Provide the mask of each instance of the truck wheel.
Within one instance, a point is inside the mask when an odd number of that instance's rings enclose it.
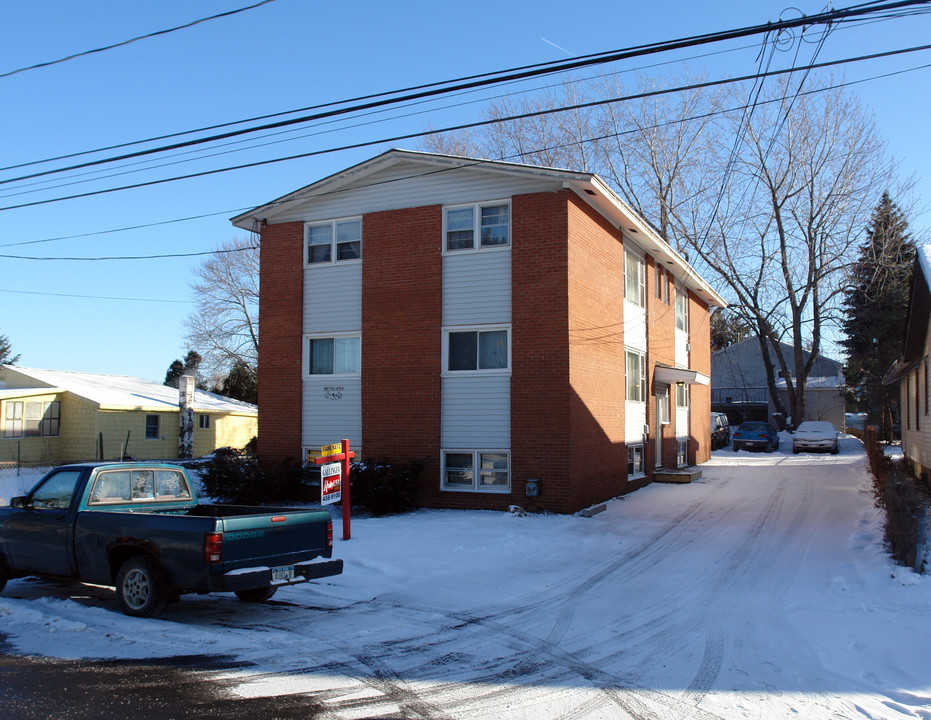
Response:
[[[9,578],[9,574],[6,568],[0,563],[0,592],[2,592]]]
[[[249,589],[247,590],[234,591],[236,595],[241,601],[253,603],[264,602],[270,599],[277,592],[277,587],[269,587]]]
[[[152,557],[138,556],[128,560],[121,566],[116,579],[116,591],[118,604],[122,613],[136,617],[155,617],[163,612],[169,601],[169,597],[163,574],[158,564]]]

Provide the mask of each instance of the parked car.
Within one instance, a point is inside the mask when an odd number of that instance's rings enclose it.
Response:
[[[744,447],[751,449],[762,449],[767,452],[771,452],[779,448],[779,432],[767,422],[755,421],[749,421],[741,424],[733,434],[733,448],[735,452]]]
[[[714,450],[720,448],[730,445],[731,433],[728,417],[725,413],[717,412],[711,412],[711,449]]]
[[[827,451],[836,455],[839,451],[838,432],[830,421],[804,421],[796,428],[793,440],[793,453],[798,453],[802,451]]]

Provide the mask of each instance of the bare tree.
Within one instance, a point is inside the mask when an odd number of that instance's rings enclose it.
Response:
[[[503,122],[469,137],[430,141],[434,150],[444,145],[491,158],[505,158],[599,173],[679,251],[688,253],[699,270],[716,277],[741,319],[756,331],[767,367],[771,397],[781,411],[796,418],[804,418],[806,381],[819,354],[825,328],[839,321],[839,302],[845,276],[856,255],[856,239],[868,221],[874,198],[893,183],[894,168],[872,119],[851,94],[831,88],[830,81],[808,78],[801,93],[798,80],[767,81],[765,91],[736,85],[727,90],[693,89],[673,94],[645,94],[663,87],[643,76],[638,81],[638,98]],[[501,103],[489,109],[489,117],[512,117],[531,111],[631,96],[612,76],[586,83],[570,79],[560,90],[519,102]],[[785,376],[790,408],[781,407],[776,374]],[[795,349],[792,363],[786,363],[778,343],[786,342]],[[696,83],[687,77],[669,81],[682,86]]]
[[[211,256],[194,270],[195,278],[191,286],[197,310],[186,319],[186,340],[189,346],[198,348],[203,354],[203,366],[215,381],[221,382],[235,368],[246,368],[254,374],[257,370],[259,327],[258,303],[259,297],[259,249],[249,238],[241,238],[223,243],[216,254]]]

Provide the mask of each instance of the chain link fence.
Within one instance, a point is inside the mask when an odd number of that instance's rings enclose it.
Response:
[[[48,465],[29,467],[7,462],[0,462],[0,507],[9,505],[10,498],[26,494],[52,467]]]

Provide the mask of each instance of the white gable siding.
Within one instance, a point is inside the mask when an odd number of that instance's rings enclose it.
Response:
[[[329,195],[325,184],[316,188],[316,192],[308,195],[309,208],[299,201],[275,218],[275,222],[323,220],[381,211],[424,206],[480,202],[508,197],[519,194],[560,190],[563,184],[557,180],[531,175],[507,174],[482,170],[481,165],[450,169],[438,166],[404,162],[366,176],[359,180],[357,187],[342,188]]]
[[[304,274],[304,304],[303,311],[304,333],[308,334],[357,332],[361,330],[362,302],[362,263],[352,262],[343,264],[337,263],[330,265],[306,268]]]

